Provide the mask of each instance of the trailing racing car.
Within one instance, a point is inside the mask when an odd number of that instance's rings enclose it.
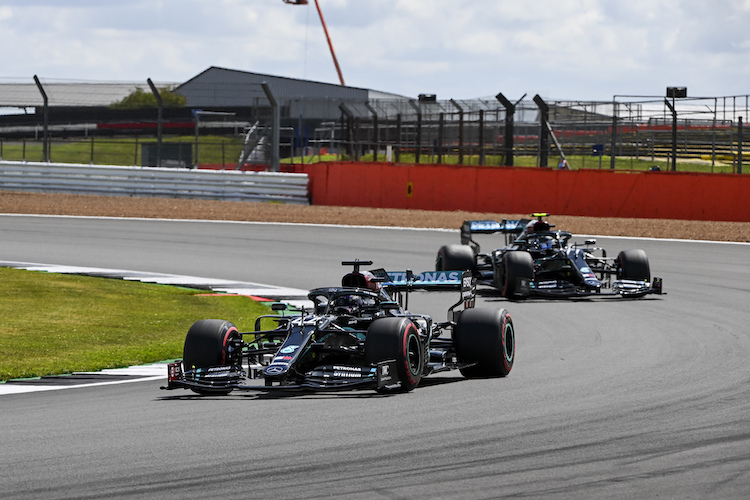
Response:
[[[646,253],[639,249],[621,251],[616,258],[609,258],[603,248],[595,247],[596,241],[592,239],[585,240],[583,244],[571,242],[572,234],[566,231],[554,230],[554,226],[543,219],[548,213],[533,213],[536,219],[504,220],[500,222],[493,220],[479,220],[465,221],[460,228],[461,244],[445,245],[439,249],[436,259],[436,270],[471,270],[478,282],[498,289],[504,297],[511,299],[523,299],[531,296],[554,297],[570,297],[616,295],[628,297],[639,297],[649,294],[662,294],[662,278],[651,279],[650,266]],[[505,246],[483,254],[480,247],[472,235],[501,233],[505,235]]]
[[[287,315],[286,304],[273,304],[272,308],[283,315],[263,315],[256,320],[254,331],[241,332],[230,321],[213,319],[200,320],[193,324],[186,335],[182,361],[169,364],[167,389],[189,389],[199,394],[224,395],[234,390],[311,390],[371,388],[381,392],[397,391],[404,392],[414,389],[425,376],[457,368],[466,377],[504,377],[512,370],[515,356],[515,333],[511,316],[505,309],[475,308],[476,281],[468,271],[430,272],[418,274],[409,271],[389,273],[382,269],[361,272],[360,267],[373,262],[356,260],[341,263],[354,269],[344,276],[340,287],[317,288],[309,291],[308,296],[312,306]],[[436,323],[428,316],[407,311],[409,294],[412,290],[440,290],[453,289],[460,291],[460,299],[448,309],[448,321]],[[267,321],[277,324],[275,328],[263,330],[261,324]]]

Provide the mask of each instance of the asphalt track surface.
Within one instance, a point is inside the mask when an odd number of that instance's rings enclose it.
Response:
[[[750,492],[750,312],[750,245],[598,238],[611,255],[624,248],[643,248],[649,255],[653,275],[663,277],[666,295],[637,299],[507,302],[492,294],[482,294],[478,306],[509,308],[517,330],[516,364],[507,379],[466,380],[453,372],[430,379],[411,393],[384,397],[368,391],[284,396],[244,393],[222,397],[197,397],[186,391],[159,391],[160,380],[0,396],[0,495],[4,498],[388,498],[746,498]],[[311,226],[0,216],[0,259],[114,268],[242,280],[300,288],[336,285],[343,270],[340,261],[359,257],[393,270],[430,270],[438,246],[458,240],[457,232],[344,228]],[[442,319],[451,295],[414,295],[410,309]]]

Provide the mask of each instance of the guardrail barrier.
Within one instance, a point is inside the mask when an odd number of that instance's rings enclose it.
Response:
[[[298,204],[309,204],[308,189],[308,175],[303,173],[254,172],[218,170],[198,170],[179,168],[165,168],[109,166],[0,161],[0,189],[7,190],[102,195],[212,199],[232,201],[259,201]]]

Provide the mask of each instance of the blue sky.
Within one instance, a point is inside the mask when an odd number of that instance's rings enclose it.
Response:
[[[416,97],[420,93],[436,93],[439,99],[488,97],[501,92],[511,99],[537,94],[556,100],[611,100],[614,95],[664,96],[666,86],[686,86],[690,96],[750,95],[750,0],[525,0],[319,0],[346,84]],[[84,0],[50,1],[0,1],[0,81],[31,81],[35,74],[46,80],[131,81],[183,82],[212,66],[335,83],[339,81],[313,1],[307,6],[286,5],[282,0]]]

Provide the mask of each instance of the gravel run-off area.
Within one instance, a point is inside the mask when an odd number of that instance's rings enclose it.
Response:
[[[495,220],[529,218],[529,214],[480,213],[459,211],[441,212],[436,211],[322,206],[308,206],[271,203],[141,197],[99,196],[2,191],[0,195],[0,213],[126,217],[308,223],[440,228],[458,229],[464,220],[491,219]],[[559,229],[582,235],[623,236],[743,242],[750,242],[750,222],[689,221],[685,220],[609,218],[566,216],[552,214],[547,219]]]

